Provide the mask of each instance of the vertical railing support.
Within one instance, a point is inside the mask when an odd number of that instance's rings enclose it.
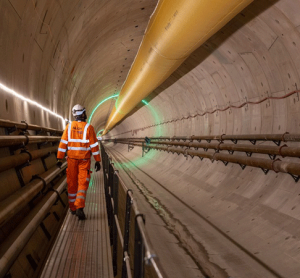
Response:
[[[102,154],[104,174],[106,202],[108,219],[108,223],[110,231],[110,241],[112,248],[112,259],[114,276],[125,278],[144,278],[145,274],[145,263],[149,264],[156,275],[152,277],[164,278],[163,277],[160,270],[157,265],[157,263],[153,258],[157,256],[152,251],[146,231],[144,215],[140,213],[132,194],[132,190],[128,189],[122,180],[105,150],[101,144],[103,150]],[[119,217],[123,217],[118,214],[119,207],[119,190],[123,190],[124,194],[126,191],[126,201],[125,216],[124,231],[123,235],[120,226]],[[131,212],[134,212],[135,217],[134,228],[134,235],[130,228],[131,226]],[[134,245],[134,254],[129,254],[129,244],[132,240]],[[123,253],[122,257],[118,255],[118,247],[123,249]],[[133,268],[130,264],[130,259],[133,255]],[[118,272],[118,264],[122,269],[122,273]],[[143,151],[147,152],[146,147]]]
[[[145,249],[141,233],[138,225],[137,220],[138,217],[142,217],[143,219],[144,224],[145,222],[145,220],[143,214],[139,214],[135,216],[135,235],[134,254],[134,278],[140,278],[144,277],[144,265]]]
[[[117,274],[117,264],[118,244],[118,233],[116,220],[115,215],[117,216],[118,214],[118,191],[119,179],[117,173],[117,171],[114,171],[112,177],[113,179],[111,185],[111,196],[113,204],[113,212],[112,216],[113,224],[112,238],[113,246],[113,266],[114,276],[118,275]]]
[[[113,244],[113,231],[114,215],[112,201],[112,194],[113,178],[114,172],[113,168],[111,164],[109,164],[108,173],[108,193],[107,200],[108,212],[108,216],[110,231],[110,240],[112,246]]]
[[[127,273],[126,260],[128,260],[129,259],[128,254],[129,237],[130,225],[130,219],[132,200],[131,201],[130,191],[132,195],[132,190],[128,189],[127,191],[126,205],[125,218],[124,237],[124,241],[123,254],[124,258],[122,268],[122,278],[127,278]]]

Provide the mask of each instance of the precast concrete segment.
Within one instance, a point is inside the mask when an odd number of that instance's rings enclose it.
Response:
[[[83,221],[79,221],[75,215],[68,213],[46,263],[41,276],[42,278],[84,277],[88,278],[101,277],[113,278],[112,261],[110,247],[107,215],[106,212],[105,197],[102,171],[92,174],[89,188],[87,194],[85,212],[87,219]]]
[[[254,0],[235,0],[225,1],[195,0],[191,1],[177,0],[160,0],[151,18],[147,28],[139,50],[114,107],[110,115],[103,134],[104,135],[110,130],[122,119],[142,100],[161,84],[165,80],[171,75],[190,54],[214,34]]]
[[[153,198],[152,196],[145,186],[148,181],[136,176],[136,173],[120,153],[109,146],[106,150],[107,150],[110,158],[119,171],[119,175],[127,186],[133,190],[133,197],[138,206],[139,211],[145,215],[146,219],[146,227],[149,238],[159,262],[160,271],[164,273],[166,277],[180,278],[183,277],[191,278],[198,277],[207,277],[206,274],[210,272],[216,274],[216,277],[228,278],[228,276],[222,270],[218,270],[218,267],[214,268],[213,264],[207,262],[209,266],[202,268],[192,257],[189,251],[185,246],[177,237],[177,235],[172,233],[172,230],[157,214],[168,214],[161,205],[158,198]],[[157,209],[155,210],[149,206],[149,203]],[[194,243],[191,237],[188,241]],[[193,248],[198,250],[198,246]],[[184,227],[181,232],[184,233]],[[145,198],[149,202],[145,202]]]
[[[110,145],[106,145],[111,155],[112,161],[116,165],[120,165],[120,169],[123,169],[122,173],[127,174],[142,193],[147,200],[157,212],[157,213],[164,221],[171,234],[175,235],[180,243],[197,263],[199,269],[205,277],[275,277],[280,278],[284,277],[278,271],[271,267],[248,249],[229,235],[216,225],[200,211],[184,201],[181,196],[174,194],[170,188],[158,182],[158,177],[148,174],[125,157],[124,149],[118,150]],[[161,248],[169,249],[172,241],[170,237],[166,246],[162,247],[157,244],[158,242],[152,242],[157,253],[160,255]],[[148,231],[152,235],[152,223],[156,230],[156,223],[151,219],[151,225],[148,221]],[[178,274],[173,274],[171,269],[167,268],[163,270],[168,274],[172,273],[171,277],[183,277]],[[220,266],[214,262],[216,257],[222,257]],[[176,260],[175,254],[168,254],[168,260]],[[163,261],[162,267],[166,267],[168,262]],[[140,206],[143,203],[143,199],[138,199]],[[197,277],[195,273],[190,277]],[[189,273],[184,277],[189,277]],[[159,256],[161,261],[162,263],[162,257]]]

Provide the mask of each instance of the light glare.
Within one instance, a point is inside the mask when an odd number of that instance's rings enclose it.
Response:
[[[35,101],[33,101],[25,97],[11,89],[1,83],[0,84],[0,88],[7,92],[13,95],[22,100],[34,105],[51,114],[61,119],[63,123],[64,128],[65,126],[65,122],[70,120],[64,118],[58,114],[54,112],[43,106]]]

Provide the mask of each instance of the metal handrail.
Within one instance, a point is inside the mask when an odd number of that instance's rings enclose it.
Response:
[[[136,216],[136,226],[138,230],[136,236],[138,236],[143,246],[134,247],[139,249],[143,254],[144,259],[140,261],[138,266],[140,275],[139,277],[144,277],[144,267],[143,262],[145,262],[152,267],[155,273],[158,278],[164,278],[156,262],[157,259],[150,242],[147,233],[144,222],[145,218],[143,214],[140,213],[136,201],[133,197],[133,193],[126,185],[122,179],[118,171],[110,160],[110,159],[103,145],[100,142],[101,147],[105,185],[106,189],[105,191],[107,196],[106,199],[110,203],[107,203],[109,225],[111,228],[111,238],[113,245],[113,264],[116,263],[114,255],[117,251],[117,245],[115,237],[117,230],[123,250],[123,265],[122,278],[126,277],[131,278],[132,276],[130,266],[128,250],[129,230],[126,231],[126,226],[129,227],[130,217],[126,217],[128,211],[128,207],[133,210]],[[116,217],[116,205],[117,201],[114,197],[115,190],[113,184],[117,184],[119,188],[122,188],[127,194],[127,200],[125,219],[125,231],[126,235],[122,235],[118,221],[118,217]],[[117,275],[116,265],[114,265],[114,274]],[[137,267],[135,264],[134,270],[136,278]],[[114,219],[115,223],[111,223]]]

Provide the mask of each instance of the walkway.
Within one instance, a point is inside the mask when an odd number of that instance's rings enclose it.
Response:
[[[111,259],[111,253],[109,241],[109,234],[105,204],[104,184],[103,179],[103,173],[101,168],[100,173],[93,172],[87,196],[85,212],[87,219],[84,221],[79,221],[77,217],[68,213],[50,254],[41,277],[44,278],[80,278],[84,277],[86,278],[99,277],[108,278],[113,277],[113,273]]]

